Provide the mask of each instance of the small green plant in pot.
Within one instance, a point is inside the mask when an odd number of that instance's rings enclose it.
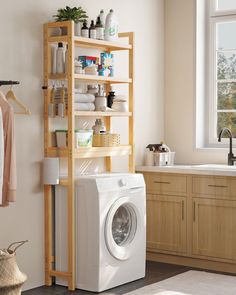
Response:
[[[54,19],[58,22],[62,22],[64,21],[73,20],[75,23],[75,35],[81,36],[80,35],[81,25],[88,17],[86,13],[87,12],[83,10],[82,7],[72,7],[66,6],[65,8],[61,8],[57,10],[57,14],[53,16],[56,18]],[[64,28],[62,28],[62,33],[63,35],[66,34],[64,30]]]

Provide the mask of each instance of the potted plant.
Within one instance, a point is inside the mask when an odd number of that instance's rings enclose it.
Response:
[[[81,28],[81,23],[83,23],[88,17],[86,13],[87,12],[83,10],[82,7],[72,7],[66,6],[65,8],[61,8],[57,10],[57,14],[55,15],[54,16],[56,21],[59,22],[67,21],[69,20],[73,20],[75,24],[75,35],[80,36]],[[62,29],[62,34],[66,33],[64,32],[63,31],[63,27]]]

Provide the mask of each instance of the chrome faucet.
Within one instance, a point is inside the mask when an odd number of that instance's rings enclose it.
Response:
[[[236,161],[236,157],[234,155],[232,151],[232,133],[230,129],[228,128],[222,128],[219,134],[218,142],[221,142],[221,138],[224,132],[227,132],[229,135],[229,141],[230,145],[229,146],[228,161],[228,165],[233,166],[235,161]]]

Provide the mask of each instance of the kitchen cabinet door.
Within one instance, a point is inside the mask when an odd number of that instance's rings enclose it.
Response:
[[[194,198],[193,201],[193,254],[203,256],[225,259],[236,260],[236,201],[213,200],[205,199],[200,199]]]
[[[163,196],[159,195],[149,194],[147,198],[147,245],[148,251],[153,251],[160,250],[183,253],[186,252],[186,197],[167,196]]]

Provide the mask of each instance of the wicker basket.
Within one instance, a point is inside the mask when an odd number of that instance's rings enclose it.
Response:
[[[119,146],[120,144],[120,135],[118,134],[99,134],[101,135],[94,134],[93,137],[93,146],[96,147],[112,147]]]
[[[15,251],[22,245],[27,241],[21,241],[23,242],[19,242],[11,244],[6,251],[3,251],[7,254],[5,255],[1,255],[0,258],[0,294],[3,295],[20,295],[22,287],[27,278],[27,276],[20,271],[17,265],[16,259],[16,255]],[[20,244],[13,250],[9,249],[15,244]]]

